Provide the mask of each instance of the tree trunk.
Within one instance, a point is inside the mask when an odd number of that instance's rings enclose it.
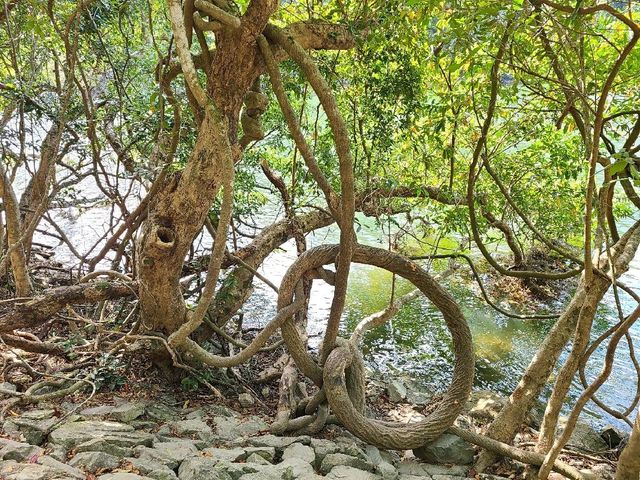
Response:
[[[184,170],[170,179],[158,196],[155,204],[151,205],[148,219],[144,222],[143,231],[138,244],[138,267],[140,286],[140,299],[141,313],[145,328],[172,334],[185,320],[186,308],[179,282],[183,263],[195,236],[200,232],[206,216],[220,187],[225,163],[229,162],[232,153],[225,122],[208,110],[200,128],[195,147]]]
[[[640,410],[639,410],[628,442],[618,460],[618,466],[616,474],[616,480],[640,480]]]

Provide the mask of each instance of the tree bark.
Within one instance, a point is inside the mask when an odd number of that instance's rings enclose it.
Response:
[[[640,477],[640,410],[639,410],[628,442],[620,456],[618,462],[618,467],[616,473],[616,480],[638,480]]]

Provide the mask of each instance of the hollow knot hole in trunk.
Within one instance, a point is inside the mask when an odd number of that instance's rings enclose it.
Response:
[[[165,227],[159,226],[161,227],[157,227],[155,234],[155,243],[157,247],[166,250],[170,249],[174,246],[176,237],[175,233],[172,229]]]

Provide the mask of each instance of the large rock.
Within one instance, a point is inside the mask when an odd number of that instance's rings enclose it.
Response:
[[[360,480],[377,480],[382,478],[381,476],[374,474],[370,472],[361,470],[348,466],[339,465],[339,466],[334,467],[331,471],[325,478],[329,479]]]
[[[315,460],[315,454],[314,450],[310,447],[299,443],[294,443],[285,449],[282,456],[283,459],[296,458],[300,459],[308,463],[313,464]]]
[[[125,464],[130,464],[134,469],[140,473],[156,480],[177,480],[178,477],[174,471],[162,463],[153,460],[142,458],[124,458]]]
[[[75,455],[69,462],[70,465],[94,473],[99,470],[104,469],[110,470],[119,466],[120,460],[115,456],[102,452],[82,452]]]
[[[103,405],[82,410],[80,414],[85,417],[109,418],[119,422],[128,423],[138,418],[144,414],[145,410],[146,404],[139,402],[130,402],[119,399],[115,406],[109,405]]]
[[[9,461],[0,462],[0,477],[4,480],[68,480],[68,478],[64,472],[57,471],[49,467],[33,463],[25,464],[11,460]]]
[[[281,436],[277,436],[270,434],[262,436],[251,437],[246,440],[247,444],[259,447],[274,447],[278,453],[282,453],[285,448],[295,443],[301,443],[307,445],[317,440],[306,436],[291,437]],[[330,443],[329,441],[325,441]]]
[[[466,406],[469,416],[481,423],[488,423],[495,419],[508,400],[503,396],[494,392],[486,390],[482,390],[480,391],[473,391],[470,396]]]
[[[588,453],[593,452],[597,452],[608,449],[609,447],[602,437],[595,430],[591,425],[579,419],[570,438],[568,444],[573,446]],[[563,431],[568,417],[562,416],[559,420],[559,434]]]
[[[415,456],[429,463],[442,464],[447,464],[466,465],[473,462],[475,452],[472,446],[468,443],[455,435],[449,434],[443,434],[434,441],[422,447],[413,450]]]
[[[34,445],[41,445],[45,440],[49,432],[58,420],[46,415],[50,412],[53,416],[53,411],[35,411],[36,413],[33,418],[29,416],[24,416],[11,418],[5,421],[3,425],[4,433],[9,434],[15,437],[21,436],[25,439],[27,443]],[[43,412],[43,415],[38,415],[38,412]]]
[[[28,461],[32,458],[42,456],[45,450],[40,447],[7,439],[0,438],[0,459],[5,461],[10,460],[14,460],[19,462],[24,461]]]
[[[449,466],[428,464],[415,461],[417,460],[409,459],[411,460],[403,460],[398,466],[398,471],[402,480],[403,476],[414,476],[426,478],[437,475],[457,477],[465,477],[469,468],[459,465]]]
[[[116,473],[111,473],[97,477],[100,480],[153,480],[152,478],[131,473],[118,472]]]
[[[320,472],[326,475],[336,466],[345,466],[352,467],[359,470],[363,470],[372,472],[376,469],[373,464],[367,460],[341,453],[330,453],[325,456],[319,468]]]
[[[390,401],[396,403],[402,402],[406,398],[407,394],[407,389],[403,381],[399,379],[393,379],[387,386],[386,390]]]
[[[190,457],[181,464],[178,473],[179,480],[234,480],[247,473],[253,473],[258,472],[258,465],[252,464],[234,464],[207,457]]]
[[[156,443],[153,449],[145,446],[138,446],[133,450],[139,458],[157,462],[165,465],[171,469],[175,469],[188,457],[198,454],[198,449],[191,442],[180,442],[178,441],[174,442]]]
[[[106,421],[80,421],[66,423],[54,430],[49,436],[50,443],[57,444],[69,449],[94,439],[98,439],[108,437],[113,440],[110,442],[123,446],[150,445],[153,440],[153,436],[147,433],[134,431],[133,427],[121,423]]]
[[[216,435],[222,440],[236,440],[239,438],[253,436],[259,432],[267,430],[268,426],[263,420],[258,417],[252,416],[243,418],[229,417],[224,417],[220,416],[213,419],[216,427]]]

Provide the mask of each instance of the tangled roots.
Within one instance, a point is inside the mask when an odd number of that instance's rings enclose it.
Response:
[[[309,405],[324,405],[325,396],[332,411],[341,424],[364,441],[383,448],[402,449],[418,448],[435,439],[451,426],[464,406],[472,387],[474,368],[474,357],[470,330],[460,309],[452,297],[420,266],[396,253],[369,246],[355,245],[352,261],[385,269],[410,281],[440,310],[452,337],[455,356],[452,383],[438,405],[422,422],[406,424],[373,420],[364,417],[364,363],[356,343],[340,339],[322,367],[308,353],[305,344],[292,319],[285,320],[281,327],[282,335],[289,352],[299,369],[321,389],[321,393],[309,401]],[[327,264],[335,263],[339,250],[339,245],[323,245],[309,250],[302,254],[285,274],[279,292],[278,309],[284,308],[294,301],[295,286],[303,277]],[[326,416],[326,412],[319,409],[314,422],[315,427]],[[307,407],[307,414],[311,413]]]

